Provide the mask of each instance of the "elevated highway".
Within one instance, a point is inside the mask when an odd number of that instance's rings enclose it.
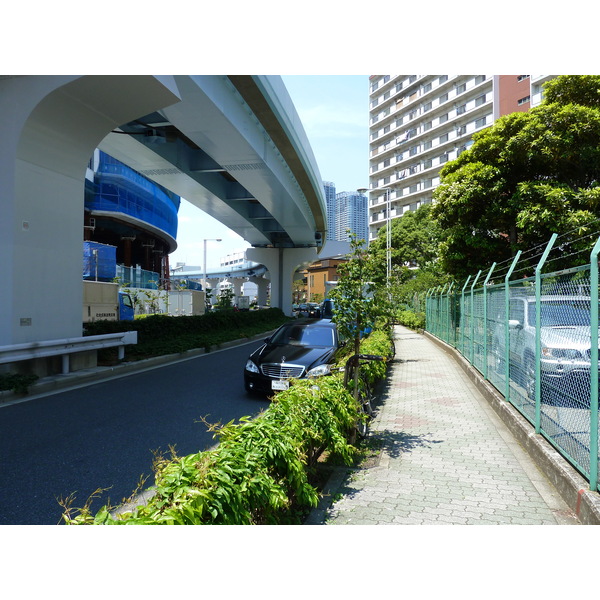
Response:
[[[0,192],[2,217],[0,223],[1,281],[0,345],[77,336],[81,331],[82,234],[85,168],[96,146],[174,192],[234,230],[253,246],[247,252],[247,259],[265,265],[269,272],[272,305],[290,311],[292,276],[298,267],[316,260],[326,229],[326,210],[320,174],[298,116],[280,78],[263,76],[29,76],[0,78],[0,123],[5,134],[0,141]]]

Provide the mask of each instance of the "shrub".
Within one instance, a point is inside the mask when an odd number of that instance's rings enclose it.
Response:
[[[425,329],[425,313],[421,312],[416,312],[408,310],[404,310],[399,312],[397,316],[398,323],[407,327],[414,330]]]
[[[37,380],[38,376],[34,374],[21,374],[8,373],[4,374],[0,374],[0,391],[12,390],[16,393],[25,394],[28,392],[29,386]]]

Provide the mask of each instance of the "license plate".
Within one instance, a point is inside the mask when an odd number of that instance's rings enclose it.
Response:
[[[285,380],[273,380],[272,383],[272,389],[278,391],[283,391],[289,389],[289,381]]]

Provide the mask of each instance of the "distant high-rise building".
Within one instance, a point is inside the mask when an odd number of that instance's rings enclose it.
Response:
[[[365,195],[357,192],[341,192],[336,194],[336,235],[335,239],[338,241],[348,241],[349,237],[348,230],[355,234],[358,239],[362,239],[368,242],[368,200]]]
[[[500,116],[517,111],[526,111],[540,103],[542,98],[542,84],[555,76],[506,75],[372,75],[370,79],[369,229],[368,240],[376,239],[378,231],[388,220],[387,207],[390,203],[389,218],[396,218],[431,201],[433,190],[440,184],[439,171],[445,163],[456,158],[472,144],[472,134],[493,124]]]
[[[336,230],[336,190],[334,182],[323,181],[327,210],[326,212],[328,225],[326,239],[329,240],[336,240],[335,234]]]

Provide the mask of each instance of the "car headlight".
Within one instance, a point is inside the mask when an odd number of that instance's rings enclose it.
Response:
[[[247,364],[246,362],[245,370],[255,373],[259,373],[259,370],[257,366],[252,360],[248,359]]]
[[[542,355],[546,357],[558,359],[571,360],[576,360],[581,359],[581,353],[577,350],[573,349],[557,348],[553,348],[544,347],[542,350]]]
[[[331,373],[330,365],[324,364],[313,368],[307,372],[307,377],[317,377],[329,374]]]

